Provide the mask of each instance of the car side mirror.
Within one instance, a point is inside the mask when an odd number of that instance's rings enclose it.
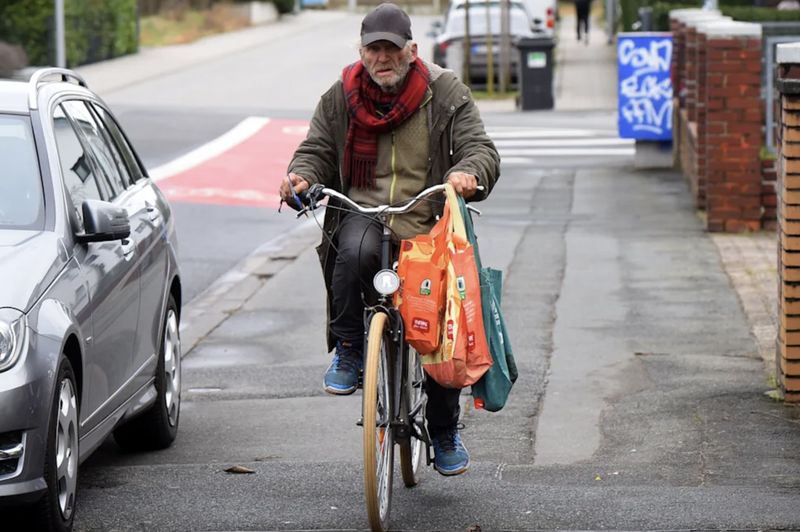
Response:
[[[130,223],[127,212],[124,208],[116,206],[108,202],[88,199],[84,201],[82,205],[84,228],[84,233],[76,235],[78,241],[83,243],[88,242],[98,242],[120,240],[130,237]]]

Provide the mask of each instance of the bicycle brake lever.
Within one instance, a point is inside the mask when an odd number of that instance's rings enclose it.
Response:
[[[472,205],[467,204],[466,206],[468,210],[474,213],[478,216],[481,216],[481,211],[476,208],[471,206]]]

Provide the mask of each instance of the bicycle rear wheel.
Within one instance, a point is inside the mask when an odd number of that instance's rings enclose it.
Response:
[[[420,357],[414,349],[409,346],[408,353],[407,371],[403,401],[403,415],[410,417],[409,422],[424,423],[425,413],[425,408],[423,404],[415,414],[413,410],[419,406],[424,397],[423,385],[424,381],[424,375]],[[399,444],[400,452],[400,461],[402,477],[406,487],[416,486],[419,482],[419,470],[425,450],[425,444],[421,439],[411,436],[408,440]]]
[[[394,444],[392,431],[389,425],[391,418],[392,384],[389,351],[393,345],[389,336],[387,315],[377,311],[370,321],[364,372],[363,395],[363,424],[364,484],[368,517],[372,530],[382,532],[388,528],[390,506],[392,489]]]

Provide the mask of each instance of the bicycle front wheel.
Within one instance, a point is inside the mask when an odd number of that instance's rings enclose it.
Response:
[[[401,411],[403,415],[414,428],[414,434],[419,429],[419,425],[424,423],[425,414],[424,391],[424,375],[420,357],[414,349],[409,346],[404,393],[402,397],[403,406]],[[407,440],[400,443],[400,468],[405,486],[410,488],[417,485],[419,481],[419,470],[425,450],[425,443],[420,439],[412,435]]]
[[[364,372],[363,393],[363,428],[364,484],[368,517],[372,530],[382,532],[388,528],[390,506],[392,490],[394,441],[390,424],[392,413],[392,384],[389,351],[393,346],[389,335],[388,318],[386,314],[377,311],[370,321]]]

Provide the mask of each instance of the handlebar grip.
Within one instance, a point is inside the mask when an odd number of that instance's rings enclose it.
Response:
[[[307,207],[311,206],[323,198],[322,190],[324,189],[324,185],[318,183],[312,185],[306,190],[298,194],[301,203]]]

